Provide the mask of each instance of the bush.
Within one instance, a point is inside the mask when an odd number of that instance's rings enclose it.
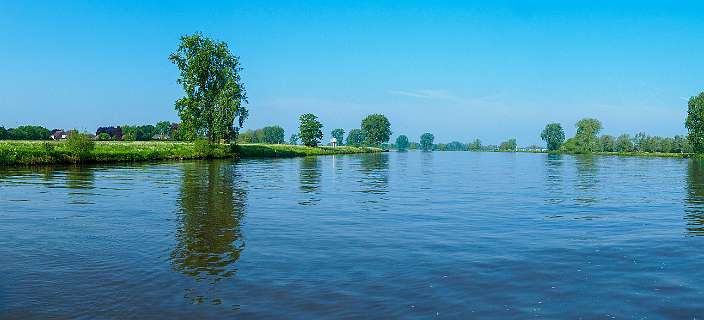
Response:
[[[206,158],[211,158],[213,154],[214,148],[213,144],[211,144],[208,140],[204,139],[199,139],[194,142],[194,149],[196,153],[199,157]]]
[[[74,130],[69,133],[66,143],[66,145],[69,151],[79,162],[87,160],[90,156],[95,147],[95,143],[91,137],[84,133],[80,133]]]

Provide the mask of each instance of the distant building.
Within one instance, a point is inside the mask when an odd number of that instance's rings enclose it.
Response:
[[[50,138],[53,140],[63,140],[67,138],[68,134],[68,133],[63,130],[59,129],[55,129],[51,131]]]
[[[330,145],[333,147],[336,147],[337,145],[337,139],[333,137],[330,141]]]
[[[123,136],[122,130],[119,126],[117,127],[99,127],[95,135],[98,136],[102,133],[106,133],[107,134],[114,140],[121,140]]]

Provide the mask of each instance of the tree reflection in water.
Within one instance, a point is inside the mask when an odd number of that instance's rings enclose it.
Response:
[[[563,156],[560,154],[547,154],[545,161],[545,177],[547,197],[546,202],[550,204],[555,204],[563,202],[563,176],[564,172],[562,171],[563,163]]]
[[[574,201],[580,203],[589,204],[597,201],[596,195],[597,191],[597,186],[599,181],[598,176],[597,158],[589,154],[585,155],[575,155],[575,163],[577,171],[576,190],[578,194]]]
[[[360,159],[360,172],[363,173],[363,179],[362,184],[363,188],[362,192],[376,194],[384,194],[388,192],[389,176],[388,168],[389,166],[389,157],[388,153],[370,153],[359,155]]]
[[[697,236],[704,235],[704,161],[700,159],[689,159],[688,164],[686,181],[687,183],[687,192],[685,213],[686,227],[687,231],[690,235]]]
[[[307,199],[298,203],[302,205],[314,205],[321,201],[318,193],[321,182],[321,164],[319,158],[320,157],[312,156],[301,158],[299,164],[299,176],[300,190],[307,195]]]
[[[182,183],[178,200],[179,218],[179,227],[176,233],[177,243],[171,255],[172,266],[176,270],[194,278],[199,282],[204,281],[212,286],[223,279],[233,276],[237,270],[235,265],[245,245],[240,229],[246,206],[246,191],[240,184],[242,180],[238,173],[236,165],[227,161],[200,161],[184,164]],[[196,294],[191,290],[187,290],[187,296],[199,303],[209,299],[200,294]],[[219,303],[219,299],[210,299],[214,303]]]

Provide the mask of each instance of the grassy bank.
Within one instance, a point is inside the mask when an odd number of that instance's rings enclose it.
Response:
[[[290,157],[339,154],[345,154],[366,153],[381,152],[384,150],[377,148],[339,146],[334,148],[326,146],[315,147],[311,147],[296,145],[257,144],[242,144],[236,146],[236,153],[241,157]]]
[[[257,144],[239,145],[233,148],[229,144],[209,145],[200,143],[151,141],[147,142],[128,142],[116,141],[96,142],[95,147],[86,158],[80,159],[70,151],[65,142],[45,141],[0,141],[0,165],[34,165],[84,162],[85,163],[130,162],[143,161],[172,160],[217,158],[246,157],[292,157],[301,156],[377,152],[382,150],[373,148],[337,147],[313,147],[282,145],[267,145]]]

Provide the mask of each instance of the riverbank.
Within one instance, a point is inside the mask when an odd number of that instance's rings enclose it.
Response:
[[[210,145],[202,143],[163,141],[131,142],[115,141],[99,141],[95,143],[95,147],[86,158],[80,159],[72,153],[64,142],[48,141],[0,141],[0,165],[36,165],[77,163],[81,162],[86,163],[133,162],[146,161],[246,157],[288,157],[341,154],[382,152],[379,148],[333,147],[310,147],[294,145],[280,145],[252,144],[236,145],[222,144]]]

